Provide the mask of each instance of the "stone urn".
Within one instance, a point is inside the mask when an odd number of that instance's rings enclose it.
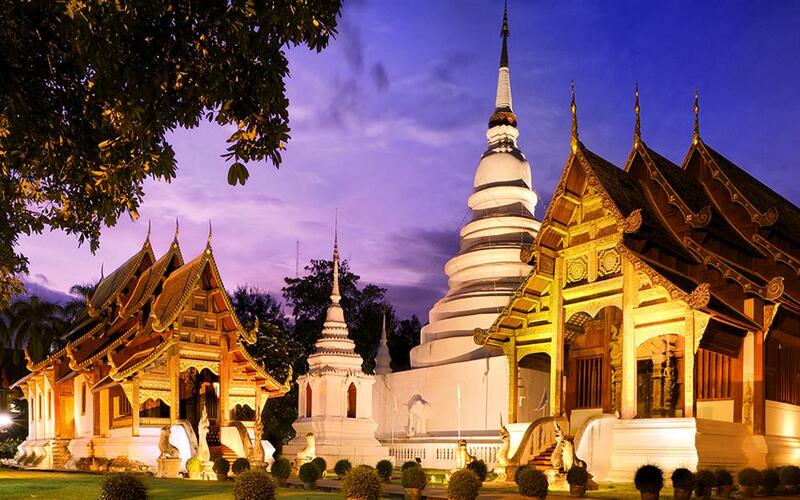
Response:
[[[579,485],[570,485],[570,497],[581,498],[585,497],[587,486],[585,485]]]
[[[315,490],[317,485],[316,481],[312,482],[303,482],[303,486],[305,490]]]
[[[420,500],[422,496],[422,489],[418,488],[404,488],[405,496],[405,500]]]
[[[659,500],[660,496],[660,492],[640,492],[640,496],[641,500]]]
[[[755,492],[755,488],[752,486],[748,486],[740,485],[739,490],[740,493],[742,497],[746,498],[750,498],[754,497]]]
[[[732,493],[733,488],[732,485],[722,485],[717,488],[717,494],[719,497],[726,498],[730,498]]]
[[[676,500],[690,500],[692,495],[692,490],[681,489],[679,488],[674,488],[673,499]]]

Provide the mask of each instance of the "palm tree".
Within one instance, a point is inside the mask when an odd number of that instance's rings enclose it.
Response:
[[[85,283],[83,284],[75,284],[70,288],[69,293],[75,297],[66,304],[63,308],[66,318],[70,321],[74,320],[85,307],[87,301],[91,298],[95,291],[98,283],[92,284]]]
[[[68,323],[62,307],[57,304],[41,300],[38,296],[34,295],[24,299],[19,299],[10,304],[3,314],[9,331],[5,334],[9,337],[8,347],[21,349],[27,346],[31,357],[36,360],[42,359],[49,352],[52,345],[63,333]]]

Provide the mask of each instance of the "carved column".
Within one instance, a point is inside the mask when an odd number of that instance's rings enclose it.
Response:
[[[229,419],[229,399],[231,372],[231,358],[229,340],[225,334],[220,335],[220,368],[219,372],[220,386],[219,408],[218,415],[218,423],[219,427],[227,426]]]
[[[696,404],[695,393],[695,358],[697,346],[699,345],[695,324],[695,312],[688,309],[685,318],[684,335],[684,417],[694,417]]]
[[[132,416],[131,420],[132,424],[132,436],[139,436],[140,432],[140,413],[139,390],[139,379],[137,375],[131,382],[131,400]]]
[[[637,367],[634,310],[637,305],[637,298],[639,285],[638,272],[627,258],[623,258],[622,269],[623,273],[622,320],[622,366],[621,383],[622,387],[621,418],[626,419],[633,419],[637,412]]]
[[[550,416],[561,416],[563,409],[562,401],[563,385],[564,341],[564,312],[563,303],[564,269],[565,265],[563,257],[556,258],[553,284],[551,285],[550,320],[553,327],[553,331],[550,349],[551,358],[550,381]]]
[[[180,388],[179,357],[177,345],[170,348],[170,352],[168,366],[168,375],[170,383],[170,425],[175,425],[176,421],[180,419],[180,397],[179,386]]]
[[[504,348],[505,355],[508,366],[508,417],[509,423],[516,423],[518,418],[518,403],[519,399],[518,390],[518,363],[516,351],[516,339],[513,335],[509,340],[509,345]]]

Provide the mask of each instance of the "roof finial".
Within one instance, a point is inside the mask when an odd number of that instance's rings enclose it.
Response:
[[[335,236],[334,241],[333,264],[333,282],[331,298],[334,302],[338,303],[340,297],[339,284],[339,261],[338,238],[338,207],[335,211]]]
[[[634,140],[634,145],[638,145],[641,140],[640,114],[639,95],[639,89],[638,82],[636,82],[635,91],[635,104],[634,108],[635,114]]]
[[[177,217],[176,218],[176,222],[174,236],[173,241],[173,245],[176,245],[178,241],[179,231],[179,221]]]
[[[146,237],[146,242],[149,242],[150,237],[151,233],[151,219],[148,219],[148,227]]]
[[[699,140],[700,136],[699,115],[700,108],[699,105],[699,92],[696,87],[694,98],[694,117],[693,140],[693,144],[697,144]]]
[[[574,80],[571,83],[571,104],[570,106],[572,118],[571,137],[571,148],[573,153],[577,152],[579,141],[578,131],[577,112],[577,108],[575,100],[575,89]]]
[[[207,243],[206,252],[210,252],[211,245],[212,239],[212,224],[210,219],[209,218],[208,225],[208,230]]]
[[[500,67],[508,67],[507,39],[510,33],[508,23],[508,4],[507,0],[506,0],[504,6],[504,12],[502,28],[501,27],[502,45]]]
[[[101,282],[104,278],[104,263],[101,263],[101,276],[100,280]]]

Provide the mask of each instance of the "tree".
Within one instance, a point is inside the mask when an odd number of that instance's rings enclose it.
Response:
[[[410,350],[420,342],[421,323],[415,314],[408,319],[400,321],[396,329],[394,329],[388,340],[388,347],[392,361],[391,365],[394,372],[410,368]]]
[[[70,320],[65,314],[63,308],[57,304],[42,300],[34,295],[27,298],[21,298],[12,302],[7,309],[3,311],[2,318],[4,325],[4,334],[7,338],[5,343],[7,347],[18,350],[27,347],[31,356],[35,360],[40,360],[50,351],[52,346],[64,333]]]
[[[339,285],[342,298],[341,303],[349,327],[350,337],[355,342],[355,349],[364,361],[362,367],[365,372],[370,373],[374,370],[374,360],[379,342],[383,313],[387,313],[387,322],[393,321],[394,311],[385,298],[386,289],[370,284],[360,288],[358,284],[360,277],[350,271],[348,261],[344,260],[339,265]],[[294,317],[294,336],[303,346],[305,358],[314,352],[314,346],[321,333],[332,290],[332,260],[312,260],[305,268],[308,274],[297,278],[285,278],[286,285],[283,289],[284,300],[291,309]],[[308,368],[306,363],[299,373],[305,373]]]
[[[259,321],[259,329],[256,343],[248,347],[248,352],[272,375],[282,382],[288,374],[290,366],[295,368],[304,351],[301,345],[292,336],[291,326],[283,314],[281,304],[269,294],[261,292],[257,289],[240,286],[233,293],[231,300],[237,315],[245,328],[252,328],[257,317]],[[266,404],[262,416],[264,436],[279,452],[282,445],[290,440],[295,433],[291,424],[297,419],[297,385],[293,384],[290,392],[281,398],[269,399]]]
[[[80,243],[88,241],[93,252],[98,247],[101,223],[112,227],[125,212],[135,219],[144,195],[143,186],[147,178],[170,181],[176,174],[175,155],[165,133],[179,127],[196,127],[202,118],[234,128],[223,156],[229,166],[228,183],[243,183],[248,179],[247,163],[267,159],[278,167],[290,133],[284,81],[289,71],[284,49],[301,44],[320,52],[335,33],[342,0],[231,0],[214,0],[199,3],[170,0],[139,0],[135,2],[112,2],[101,0],[74,0],[43,2],[9,1],[0,10],[0,175],[0,307],[22,290],[16,274],[27,272],[27,259],[15,249],[20,234],[40,233],[47,227],[76,234]]]

